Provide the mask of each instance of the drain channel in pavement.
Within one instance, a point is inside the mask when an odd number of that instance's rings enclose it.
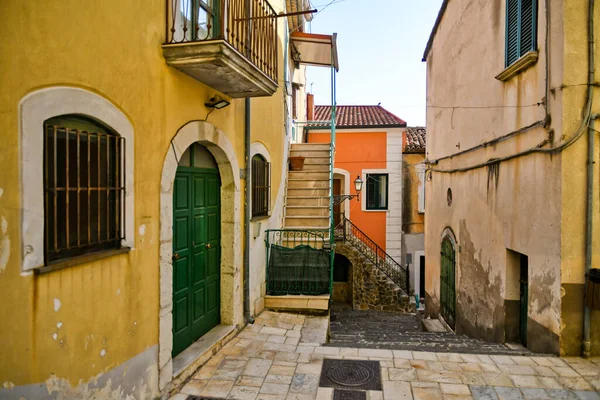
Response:
[[[319,386],[324,387],[331,387],[335,389],[372,390],[382,390],[380,365],[378,361],[352,360],[324,359]]]
[[[334,391],[333,400],[366,400],[366,392],[362,391],[358,391],[344,390],[335,389]]]

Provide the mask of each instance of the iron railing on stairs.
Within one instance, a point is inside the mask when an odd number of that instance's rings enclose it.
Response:
[[[397,262],[368,236],[353,223],[341,212],[340,221],[334,231],[335,239],[350,243],[354,247],[369,260],[383,273],[406,293],[409,294],[409,271],[408,267],[403,266]]]

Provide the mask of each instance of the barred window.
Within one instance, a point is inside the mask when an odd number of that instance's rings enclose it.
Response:
[[[98,121],[79,115],[64,115],[49,119],[44,122],[44,155],[45,261],[47,265],[69,258],[97,251],[120,248],[124,233],[124,201],[125,189],[124,169],[125,140],[110,128]]]
[[[270,209],[270,163],[265,160],[261,155],[255,155],[252,159],[252,217],[268,216]]]

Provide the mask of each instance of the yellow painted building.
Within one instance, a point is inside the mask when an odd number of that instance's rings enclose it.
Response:
[[[37,4],[8,0],[0,4],[2,19],[0,50],[0,125],[3,129],[0,150],[0,321],[0,398],[17,399],[65,398],[153,398],[166,395],[245,324],[244,305],[248,319],[264,308],[264,229],[281,227],[292,110],[292,82],[296,92],[294,110],[304,120],[304,68],[291,58],[290,32],[303,29],[305,17],[275,18],[275,14],[307,10],[307,2],[292,0],[234,0],[204,4],[195,0],[105,1],[93,4],[69,0],[58,0]],[[245,197],[246,151],[257,164],[248,188],[252,196]],[[248,237],[245,233],[245,202],[251,219]],[[248,269],[244,268],[246,237],[248,241]],[[248,271],[250,275],[246,300],[243,286]]]
[[[600,4],[593,0],[506,0],[474,3],[468,0],[444,0],[424,55],[427,66],[427,161],[425,233],[427,313],[442,317],[456,332],[499,342],[519,342],[532,351],[565,355],[600,355],[600,312],[585,307],[586,269],[600,268],[600,201],[598,197],[599,157],[598,115],[600,111],[598,80],[600,61]]]

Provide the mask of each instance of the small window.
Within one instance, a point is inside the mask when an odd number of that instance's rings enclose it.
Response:
[[[270,209],[270,163],[265,160],[261,155],[255,155],[252,159],[252,217],[268,216]]]
[[[388,174],[367,174],[366,178],[366,210],[387,210],[388,206]]]
[[[44,152],[45,260],[46,265],[69,258],[97,251],[120,248],[123,237],[124,205],[125,185],[123,159],[125,152],[125,139],[103,124],[91,119],[77,115],[65,115],[46,120],[44,124]]]
[[[506,63],[506,67],[511,65],[528,52],[536,50],[537,42],[537,0],[506,0],[506,48],[505,53]]]

